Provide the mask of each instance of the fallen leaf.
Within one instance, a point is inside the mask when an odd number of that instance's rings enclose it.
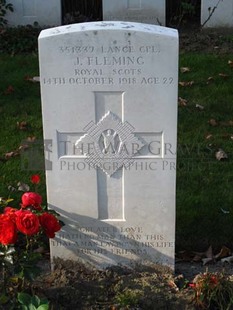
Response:
[[[19,130],[27,130],[27,126],[28,126],[27,122],[23,121],[21,122],[17,122],[17,126]]]
[[[9,85],[5,91],[4,94],[7,95],[12,94],[10,93],[14,92],[14,89],[12,85]]]
[[[18,190],[16,188],[10,185],[9,184],[8,189],[9,191],[13,191],[11,192]]]
[[[7,159],[11,158],[15,156],[15,152],[13,151],[11,152],[5,153],[5,158]]]
[[[167,283],[170,288],[176,292],[180,290],[179,289],[174,281],[175,280],[168,280],[168,282]]]
[[[214,77],[208,77],[206,84],[207,83],[208,84],[214,81]]]
[[[219,73],[219,76],[225,79],[229,77],[230,76],[224,73]]]
[[[212,246],[209,246],[209,247],[205,253],[205,256],[208,258],[213,258],[213,253]]]
[[[214,136],[211,134],[207,134],[205,138],[208,140],[212,138]]]
[[[26,75],[25,80],[35,83],[40,82],[40,77],[39,76],[29,77],[31,76],[27,76]]]
[[[178,100],[178,105],[181,106],[187,106],[188,101],[186,99],[179,97]]]
[[[210,247],[204,252],[195,252],[194,251],[195,255],[193,259],[194,262],[198,262],[202,261],[203,263],[203,264],[213,259],[213,255],[212,246],[208,246]]]
[[[233,61],[232,60],[228,60],[228,65],[231,67],[233,67]]]
[[[226,122],[221,122],[220,125],[226,127],[230,127],[228,126],[232,127],[233,125],[233,121],[231,120]]]
[[[183,87],[185,87],[189,86],[189,87],[193,85],[194,83],[194,81],[186,81],[182,82],[179,82],[179,85]]]
[[[225,258],[221,259],[221,263],[227,263],[225,262],[229,263],[233,262],[233,256],[232,256]]]
[[[223,212],[221,213],[228,214],[231,212],[222,208],[219,209]]]
[[[181,74],[182,73],[190,72],[192,70],[188,67],[181,67],[180,70]]]
[[[27,149],[30,147],[28,145],[24,144],[25,145],[20,145],[18,149],[20,151],[22,151]]]
[[[231,255],[231,251],[228,247],[224,246],[223,246],[218,254],[215,255],[215,259],[221,259],[225,257],[227,257]]]
[[[196,103],[196,108],[200,110],[204,110],[204,106],[197,104]]]
[[[17,183],[18,189],[18,191],[21,191],[26,192],[30,190],[30,188],[27,184],[20,182]]]
[[[30,142],[34,142],[36,139],[36,137],[34,136],[31,136],[27,137],[26,141]]]
[[[209,263],[212,262],[213,262],[213,258],[204,258],[202,259],[203,265],[204,266]]]
[[[228,157],[228,155],[223,151],[225,150],[219,149],[215,154],[216,159],[220,161],[223,160],[227,159]]]
[[[218,122],[214,119],[210,119],[208,122],[210,125],[216,127],[214,126],[218,126]]]

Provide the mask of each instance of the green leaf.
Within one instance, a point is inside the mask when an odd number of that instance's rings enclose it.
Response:
[[[47,298],[44,298],[40,299],[40,304],[49,304],[49,302]]]
[[[36,295],[35,295],[31,298],[31,302],[35,307],[39,307],[40,303],[41,303],[40,298]]]
[[[31,304],[28,306],[29,310],[37,310],[37,306],[36,308],[33,304]]]
[[[49,310],[49,304],[44,304],[40,305],[37,309],[38,310]]]
[[[31,301],[31,296],[29,294],[21,292],[20,294],[19,292],[17,298],[20,304],[21,303],[23,305],[30,305]]]

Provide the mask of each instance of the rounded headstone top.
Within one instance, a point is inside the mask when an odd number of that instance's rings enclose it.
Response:
[[[125,31],[135,31],[149,33],[153,33],[157,35],[169,36],[174,37],[178,37],[178,31],[175,29],[156,25],[139,23],[132,22],[116,21],[104,21],[102,22],[95,22],[81,23],[62,26],[42,30],[39,36],[39,39],[51,36],[55,36],[69,33],[91,31],[96,31],[103,30],[110,31],[108,30]]]

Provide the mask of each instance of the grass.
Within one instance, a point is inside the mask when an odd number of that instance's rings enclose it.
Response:
[[[232,91],[233,79],[233,69],[227,64],[232,55],[202,54],[187,53],[180,56],[180,67],[190,67],[191,71],[180,75],[180,81],[194,81],[193,86],[179,87],[179,96],[187,100],[187,106],[179,106],[178,123],[178,151],[177,174],[177,220],[176,241],[178,249],[190,248],[195,249],[204,248],[211,244],[217,247],[223,244],[231,245],[233,214],[233,193],[232,189],[233,175],[233,111],[233,95]],[[4,54],[0,54],[1,79],[0,90],[1,99],[0,104],[1,125],[0,146],[0,197],[9,195],[8,186],[14,186],[20,181],[28,183],[31,173],[40,173],[42,177],[41,191],[45,194],[44,171],[21,170],[22,158],[17,156],[5,160],[5,154],[15,150],[29,137],[34,137],[38,140],[42,139],[42,127],[39,84],[30,82],[24,77],[38,76],[38,57],[32,54],[11,56]],[[228,160],[218,161],[215,157],[215,152],[221,147],[228,155]],[[26,130],[20,130],[16,123],[27,122]],[[203,106],[203,110],[196,108],[197,104]],[[208,77],[213,77],[212,81],[207,84]],[[218,75],[221,73],[227,75],[226,77]]]
[[[232,119],[233,111],[233,95],[232,91],[233,75],[233,69],[228,64],[231,55],[199,54],[183,54],[180,59],[180,67],[190,67],[191,71],[180,75],[180,81],[195,81],[191,87],[180,87],[179,96],[188,100],[187,106],[179,107],[178,124],[178,146],[177,193],[177,245],[181,247],[200,246],[205,247],[211,244],[219,247],[223,243],[231,245],[231,237],[233,214],[233,194],[232,190],[233,172],[233,147],[232,143],[233,133]],[[227,154],[229,158],[225,161],[216,161],[215,154],[218,148],[222,148]],[[204,106],[203,110],[196,108],[196,104]],[[213,77],[212,81],[207,84],[208,77]],[[218,75],[225,73],[226,77]],[[210,120],[217,121],[211,124]]]
[[[0,57],[1,75],[2,73],[0,88],[1,99],[0,102],[1,130],[0,141],[0,196],[5,197],[10,194],[8,189],[9,185],[15,187],[20,181],[28,184],[31,173],[36,173],[39,171],[28,171],[22,164],[22,154],[15,156],[14,155],[5,161],[5,153],[16,152],[20,146],[26,144],[26,140],[34,137],[38,140],[42,140],[42,125],[40,99],[39,83],[34,83],[27,81],[28,77],[38,76],[38,58],[32,55],[10,56],[1,54]],[[26,122],[26,125],[20,129],[18,124]],[[40,188],[45,194],[44,183]],[[44,181],[44,173],[40,171]],[[14,193],[14,195],[19,196]]]

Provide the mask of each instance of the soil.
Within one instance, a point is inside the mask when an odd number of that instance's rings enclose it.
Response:
[[[233,53],[233,28],[221,28],[219,29],[187,29],[179,31],[180,49],[180,53],[189,52],[206,52],[223,54],[226,53]]]
[[[173,310],[177,309],[182,310],[191,310],[198,309],[194,304],[194,291],[189,285],[194,279],[197,274],[207,272],[221,272],[232,277],[233,271],[233,264],[228,264],[224,265],[220,262],[210,264],[205,266],[201,263],[180,261],[175,264],[175,272],[167,267],[155,264],[153,265],[136,265],[132,268],[120,266],[113,266],[100,271],[90,266],[84,265],[80,262],[66,261],[57,258],[54,269],[51,273],[49,261],[43,262],[43,266],[44,272],[33,285],[33,293],[48,298],[52,310],[118,310]]]
[[[108,309],[112,310],[135,309],[155,310],[170,309],[189,310],[196,309],[193,303],[194,292],[188,285],[194,278],[198,274],[206,271],[215,272],[223,272],[227,275],[233,275],[233,264],[224,265],[220,262],[203,266],[202,262],[186,262],[181,260],[176,262],[175,267],[175,272],[164,266],[156,265],[142,265],[131,268],[116,266],[102,270],[97,270],[92,267],[76,262],[57,260],[55,266],[54,271],[50,272],[49,261],[43,264],[44,272],[42,276],[34,283],[33,288],[35,294],[45,296],[50,300],[50,305],[52,310],[85,310]],[[191,29],[184,31],[180,31],[180,53],[189,52],[208,52],[220,54],[229,53],[233,53],[233,29],[209,30],[195,31]]]

